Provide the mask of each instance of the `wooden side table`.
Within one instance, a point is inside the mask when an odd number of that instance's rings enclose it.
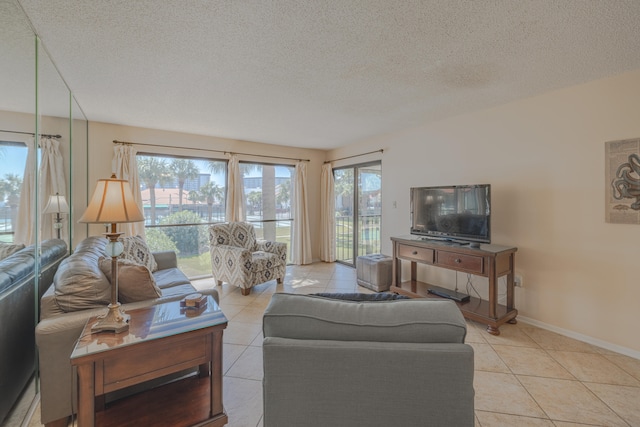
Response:
[[[206,306],[198,310],[181,308],[178,301],[170,302],[127,312],[131,316],[129,331],[117,334],[111,332],[91,333],[91,327],[97,319],[89,319],[71,356],[71,364],[77,367],[78,383],[78,427],[87,427],[112,425],[197,426],[224,426],[228,420],[222,403],[222,334],[228,323],[226,318],[213,298],[209,295]],[[112,411],[103,404],[105,394],[181,371],[193,367],[199,367],[199,378],[189,377],[121,400],[133,399],[135,403],[115,402],[114,407],[120,406],[120,410]],[[141,394],[153,394],[153,398],[140,398]]]

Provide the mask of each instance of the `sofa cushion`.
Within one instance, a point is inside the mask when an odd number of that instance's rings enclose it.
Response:
[[[176,296],[180,296],[181,295],[186,296],[192,294],[196,292],[195,288],[190,284],[184,284],[166,288],[161,289],[162,294],[161,296],[163,300],[168,298],[170,299]]]
[[[168,268],[170,269],[159,270],[153,273],[157,286],[161,289],[165,289],[177,286],[187,284],[191,284],[189,280],[182,271],[178,268]]]
[[[96,236],[86,238],[76,247],[76,251],[61,263],[54,278],[55,294],[55,301],[62,311],[67,312],[83,310],[107,305],[110,301],[110,283],[98,266],[98,260],[104,253],[107,242],[107,238]]]
[[[0,260],[4,259],[16,252],[26,247],[24,244],[12,244],[8,243],[0,242]]]
[[[124,259],[118,259],[118,298],[119,302],[124,303],[136,302],[151,299],[155,299],[162,296],[162,292],[157,286],[154,276],[146,266],[137,264],[132,261]],[[99,261],[100,268],[107,278],[113,285],[112,274],[112,262],[111,258],[105,257],[101,257]]]
[[[151,272],[155,272],[158,268],[156,261],[143,238],[140,236],[130,236],[118,239],[123,243],[124,249],[123,253],[120,257],[134,262],[137,264],[146,266]]]
[[[66,242],[61,239],[47,239],[41,243],[41,252],[40,259],[41,265],[46,266],[56,262],[65,257],[68,252],[68,248]]]
[[[466,324],[461,312],[453,301],[442,301],[427,299],[396,300],[369,302],[359,302],[339,300],[316,296],[277,293],[273,295],[263,317],[263,332],[265,337],[269,336],[283,338],[315,340],[398,342],[412,343],[463,343],[466,333]]]
[[[3,262],[0,262],[0,270],[8,276],[11,284],[16,284],[19,280],[34,274],[35,268],[35,262],[33,246],[30,246],[31,250],[19,251],[6,258]]]

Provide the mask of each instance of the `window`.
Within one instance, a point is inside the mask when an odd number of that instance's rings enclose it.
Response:
[[[227,161],[143,154],[137,154],[137,162],[145,219],[145,230],[147,243],[152,251],[173,250],[178,254],[178,264],[188,277],[192,278],[210,275],[211,271],[208,237],[208,228],[209,224],[225,221],[225,213]]]
[[[13,243],[14,230],[17,212],[20,201],[23,177],[25,169],[27,157],[27,149],[26,144],[15,142],[0,141],[0,162],[2,173],[0,176],[0,242]]]
[[[240,170],[243,175],[244,191],[246,203],[246,220],[254,225],[257,238],[287,243],[288,259],[291,259],[291,236],[293,220],[291,199],[293,186],[292,179],[295,170],[294,166],[264,164],[240,162]]]

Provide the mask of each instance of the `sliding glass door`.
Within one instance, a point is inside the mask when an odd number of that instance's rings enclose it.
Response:
[[[337,261],[350,265],[355,265],[356,256],[380,252],[381,196],[381,162],[363,164],[334,169],[334,183],[336,226],[336,255]]]

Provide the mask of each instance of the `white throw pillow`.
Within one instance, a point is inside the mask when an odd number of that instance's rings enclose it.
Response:
[[[125,237],[118,239],[123,243],[124,249],[123,253],[120,258],[129,260],[137,264],[146,266],[151,272],[154,272],[158,269],[156,261],[146,243],[141,236],[136,236]]]

